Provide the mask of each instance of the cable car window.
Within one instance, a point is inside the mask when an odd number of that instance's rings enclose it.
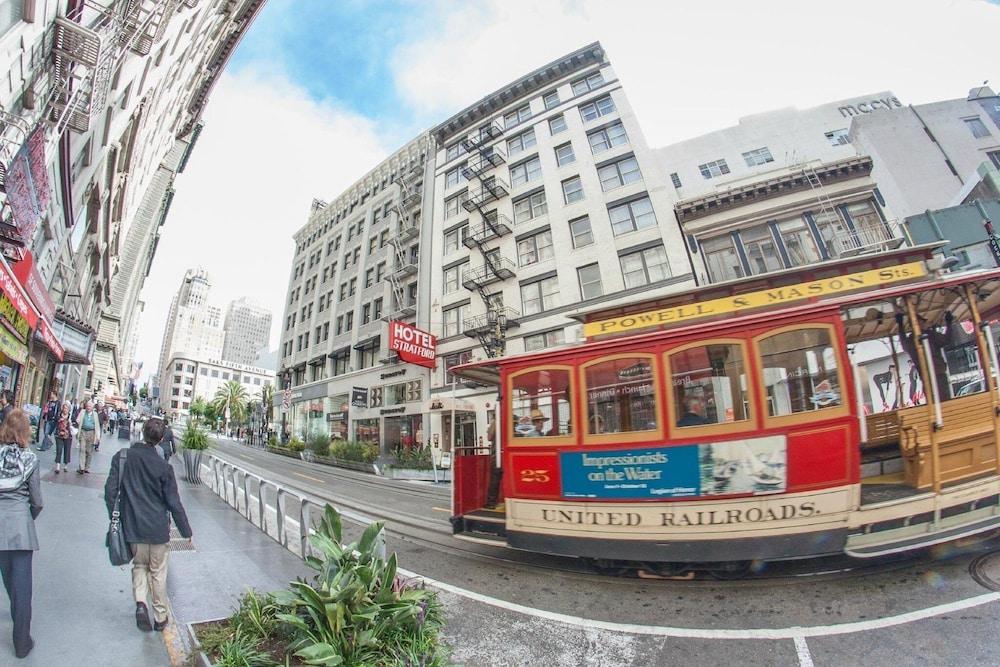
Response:
[[[677,351],[669,356],[675,420],[676,427],[688,427],[729,423],[748,420],[750,413],[742,346],[735,344],[712,344]]]
[[[836,354],[832,346],[830,330],[823,328],[805,328],[786,332],[760,339],[759,346],[769,415],[773,417],[808,412],[842,405],[843,397],[838,374]]]
[[[520,374],[513,378],[511,402],[512,406],[513,434],[514,438],[527,438],[557,436],[565,436],[571,434],[571,408],[570,371],[566,369],[539,369]]]
[[[593,434],[650,431],[658,428],[652,359],[647,357],[626,357],[595,363],[585,368],[587,395],[587,411],[588,433]]]

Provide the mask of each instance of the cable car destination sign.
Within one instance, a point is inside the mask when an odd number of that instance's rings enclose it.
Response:
[[[927,270],[922,260],[897,266],[871,270],[816,280],[688,304],[684,304],[641,313],[585,323],[583,329],[584,336],[590,337],[634,331],[663,325],[676,324],[726,314],[740,314],[746,311],[769,306],[789,304],[797,301],[897,283],[927,276]]]

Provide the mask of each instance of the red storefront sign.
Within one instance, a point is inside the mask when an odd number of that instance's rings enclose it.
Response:
[[[9,166],[6,181],[7,201],[11,208],[14,223],[23,241],[30,241],[36,226],[49,204],[50,194],[45,157],[45,126],[39,125],[28,137],[24,145],[20,148]]]
[[[38,323],[38,314],[25,294],[15,276],[5,261],[0,261],[0,289],[7,297],[18,314],[23,317],[31,329],[36,328]]]
[[[56,308],[35,265],[33,255],[30,251],[27,251],[22,260],[14,264],[12,269],[15,276],[23,287],[43,318],[49,322],[54,320]]]
[[[435,367],[436,337],[415,327],[399,321],[389,321],[389,351],[396,351],[402,361],[430,368]]]
[[[37,331],[37,335],[42,342],[48,347],[54,357],[60,361],[64,360],[64,350],[58,339],[45,319],[41,319],[39,323],[39,327]]]

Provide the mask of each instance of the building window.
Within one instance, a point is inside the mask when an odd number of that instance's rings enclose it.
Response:
[[[378,338],[372,343],[367,345],[362,349],[358,350],[358,357],[359,367],[361,369],[374,367],[378,363],[378,359],[380,348],[380,342]]]
[[[365,287],[368,288],[374,286],[374,268],[366,269],[365,278]]]
[[[357,281],[357,277],[350,279],[349,283],[348,292],[348,296],[352,296],[356,293]]]
[[[458,266],[453,267],[444,270],[443,287],[443,294],[450,294],[458,291],[460,282],[460,276],[467,265],[463,264]]]
[[[827,253],[830,258],[839,258],[845,241],[850,239],[850,231],[838,212],[834,210],[827,209],[813,215],[814,222]]]
[[[446,189],[456,186],[466,181],[466,179],[462,172],[462,170],[465,165],[464,163],[450,170],[446,174],[446,178],[445,185]]]
[[[651,358],[647,357],[612,358],[585,366],[586,397],[588,434],[607,434],[644,431],[655,431],[658,427],[656,392],[656,382]]]
[[[345,322],[344,327],[345,331],[351,331],[353,328],[354,312],[353,310],[345,314]]]
[[[826,138],[832,146],[837,146],[849,144],[848,128],[841,128],[824,134]]]
[[[466,319],[466,314],[467,304],[457,306],[443,310],[443,325],[442,336],[447,337],[454,336],[462,333],[464,320]]]
[[[371,323],[371,303],[362,305],[362,313],[361,324],[363,325]]]
[[[219,378],[219,372],[216,368],[211,371],[211,377],[214,378]],[[289,341],[289,349],[291,346],[291,341]]]
[[[607,127],[588,133],[588,140],[593,154],[597,154],[607,150],[616,146],[628,144],[628,137],[621,122],[619,121]]]
[[[541,232],[520,240],[517,242],[517,246],[519,266],[528,266],[552,258],[553,254],[552,238],[550,229]]]
[[[446,148],[446,161],[450,161],[457,158],[466,152],[460,141]]]
[[[978,116],[973,118],[969,118],[963,119],[966,125],[974,138],[990,137],[991,134],[986,126]]]
[[[373,319],[379,319],[382,317],[383,305],[383,298],[379,297],[374,300],[373,305]],[[328,328],[328,323],[324,326]],[[326,337],[324,334],[324,341]]]
[[[665,249],[661,244],[653,247],[623,255],[620,258],[626,288],[636,287],[664,280],[671,276]]]
[[[571,204],[577,201],[583,200],[585,197],[581,180],[579,176],[575,176],[562,182],[562,187],[565,204]]]
[[[671,181],[674,187],[678,189],[682,187],[682,183],[678,173],[675,172],[670,174]]]
[[[568,142],[559,146],[554,149],[557,163],[558,166],[563,166],[575,162],[575,155],[573,149],[572,144]]]
[[[584,94],[593,90],[602,85],[604,81],[602,74],[600,72],[596,72],[583,79],[577,80],[571,84],[573,95],[579,95]]]
[[[555,135],[564,131],[567,129],[566,122],[564,116],[561,114],[552,118],[548,121],[549,125],[550,134]]]
[[[595,263],[577,269],[579,285],[580,285],[581,299],[585,300],[598,297],[603,295],[603,289],[599,264]]]
[[[794,268],[821,261],[819,250],[811,233],[804,219],[802,217],[777,222],[777,228],[790,263]]]
[[[543,279],[521,286],[522,308],[524,315],[532,315],[560,306],[558,281],[556,276]]]
[[[446,232],[444,236],[444,252],[446,255],[458,251],[462,241],[468,236],[468,225],[463,225]]]
[[[519,135],[508,140],[507,144],[508,156],[513,157],[536,145],[536,138],[534,129],[531,129]]]
[[[524,197],[514,202],[514,223],[520,223],[535,218],[547,213],[547,204],[544,191],[540,191],[526,197]]]
[[[748,167],[752,167],[761,165],[775,161],[767,147],[760,148],[745,152],[742,155]]]
[[[183,369],[183,363],[175,363],[175,365],[174,370],[179,372],[184,370]]]
[[[510,168],[511,186],[516,187],[541,178],[542,173],[540,160],[537,156]]]
[[[743,277],[743,269],[732,238],[729,234],[719,236],[700,241],[700,246],[712,281],[717,282],[735,279]]]
[[[462,352],[451,354],[444,357],[445,384],[451,384],[455,379],[450,370],[455,366],[471,362],[472,360],[472,350],[467,350]]]
[[[616,110],[613,102],[610,96],[606,96],[592,102],[579,107],[580,112],[583,122],[588,122],[612,113]]]
[[[457,195],[446,200],[445,201],[445,219],[448,219],[457,215],[463,210],[462,205],[468,198],[468,191],[463,191]]]
[[[510,129],[520,124],[530,118],[532,116],[529,104],[525,104],[515,110],[504,114],[504,129]]]
[[[987,152],[987,156],[994,166],[998,169],[1000,169],[1000,150],[996,151],[991,151]]]
[[[645,228],[656,226],[656,220],[651,203],[648,197],[610,208],[609,215],[615,236]]]
[[[593,244],[594,240],[591,225],[589,218],[586,216],[569,222],[570,229],[574,248],[581,248]]]
[[[523,337],[525,351],[530,352],[557,346],[565,343],[564,331],[561,329],[545,332]]]
[[[776,244],[770,229],[767,225],[761,225],[740,231],[740,235],[752,274],[756,275],[782,269],[783,267]]]
[[[208,373],[208,369],[203,367],[201,368],[200,369],[200,375],[203,376],[207,377]]]
[[[606,192],[643,179],[635,156],[629,158],[610,164],[604,166],[598,169],[598,175],[602,186],[602,190]]]
[[[725,159],[720,159],[714,161],[699,165],[699,170],[705,179],[709,179],[731,173]]]
[[[543,96],[543,103],[546,110],[553,108],[559,105],[560,101],[558,93],[556,90],[550,92]]]
[[[332,371],[332,376],[337,376],[342,375],[348,372],[349,352],[346,350],[338,353],[333,356]]]

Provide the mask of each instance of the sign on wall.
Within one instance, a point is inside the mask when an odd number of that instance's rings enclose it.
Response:
[[[368,389],[360,387],[353,387],[351,395],[351,406],[355,407],[368,408]]]
[[[22,239],[30,242],[36,226],[48,207],[50,196],[50,190],[45,159],[45,136],[44,125],[40,124],[28,137],[24,145],[20,148],[9,166],[6,181],[7,200],[11,207],[14,223]]]
[[[435,367],[436,337],[411,325],[399,321],[391,320],[389,324],[389,350],[397,353],[402,361],[430,368]]]
[[[566,498],[619,499],[698,497],[749,493],[754,495],[785,492],[786,486],[786,442],[783,435],[705,444],[623,450],[572,452],[560,452],[562,495]]]

